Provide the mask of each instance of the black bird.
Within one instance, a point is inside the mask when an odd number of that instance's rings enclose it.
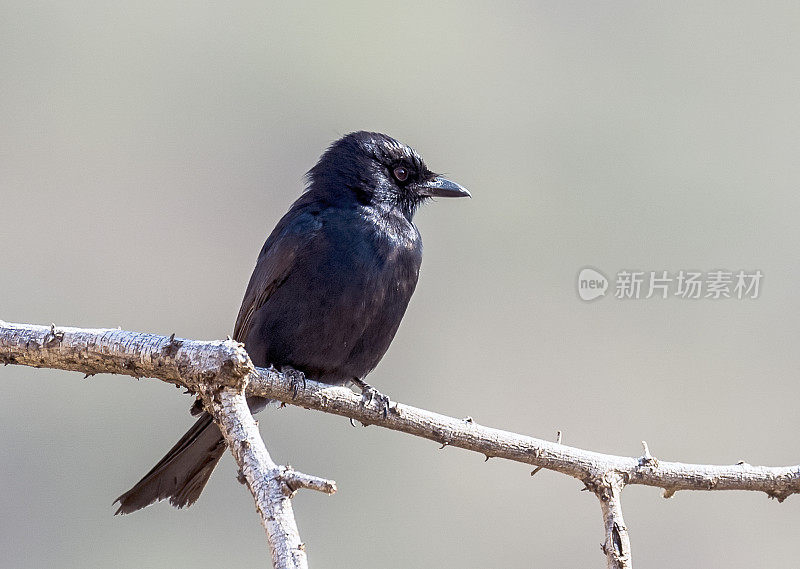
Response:
[[[416,209],[429,198],[470,196],[465,188],[430,171],[416,151],[388,136],[364,131],[349,134],[332,144],[308,174],[307,189],[275,227],[260,253],[235,324],[233,339],[243,342],[255,366],[301,371],[307,377],[330,384],[356,383],[371,399],[377,392],[361,380],[378,364],[393,339],[417,283],[422,256],[421,236],[412,221]],[[118,515],[133,512],[166,497],[174,507],[186,507],[196,501],[225,450],[224,438],[209,414],[196,406],[192,413],[201,415],[195,424],[149,473],[130,490],[118,498]],[[249,398],[252,411],[262,410],[268,401],[262,398]]]

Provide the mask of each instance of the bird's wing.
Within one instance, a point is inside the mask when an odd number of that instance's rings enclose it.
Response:
[[[250,280],[235,324],[233,337],[236,341],[245,342],[250,330],[254,316],[258,309],[266,303],[272,294],[288,277],[297,265],[297,260],[318,235],[323,223],[315,215],[290,211],[278,225],[268,239],[262,249]]]

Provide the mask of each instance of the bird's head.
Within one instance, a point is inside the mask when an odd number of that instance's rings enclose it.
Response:
[[[420,156],[412,148],[384,134],[361,131],[347,135],[333,143],[309,172],[309,191],[335,201],[352,200],[358,203],[384,208],[399,208],[410,221],[417,207],[426,200],[435,197],[470,197],[469,192],[463,187],[429,170]]]

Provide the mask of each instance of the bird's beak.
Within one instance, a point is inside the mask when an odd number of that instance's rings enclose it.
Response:
[[[429,180],[419,183],[416,190],[418,195],[426,197],[472,197],[467,189],[460,185],[439,175]]]

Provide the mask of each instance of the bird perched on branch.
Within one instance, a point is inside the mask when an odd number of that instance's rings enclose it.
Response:
[[[417,152],[387,135],[363,131],[349,134],[332,144],[308,174],[307,189],[278,223],[260,252],[235,325],[233,339],[243,342],[255,366],[294,371],[316,380],[334,385],[355,383],[370,400],[376,397],[387,406],[389,401],[362,380],[378,364],[393,339],[417,283],[422,256],[421,236],[412,221],[416,209],[433,197],[469,197],[467,189],[429,170]],[[226,448],[222,434],[209,413],[196,406],[193,411],[200,418],[163,459],[131,489],[118,498],[118,514],[130,513],[164,498],[178,508],[195,503]],[[252,396],[248,401],[253,412],[261,410],[268,401]]]

